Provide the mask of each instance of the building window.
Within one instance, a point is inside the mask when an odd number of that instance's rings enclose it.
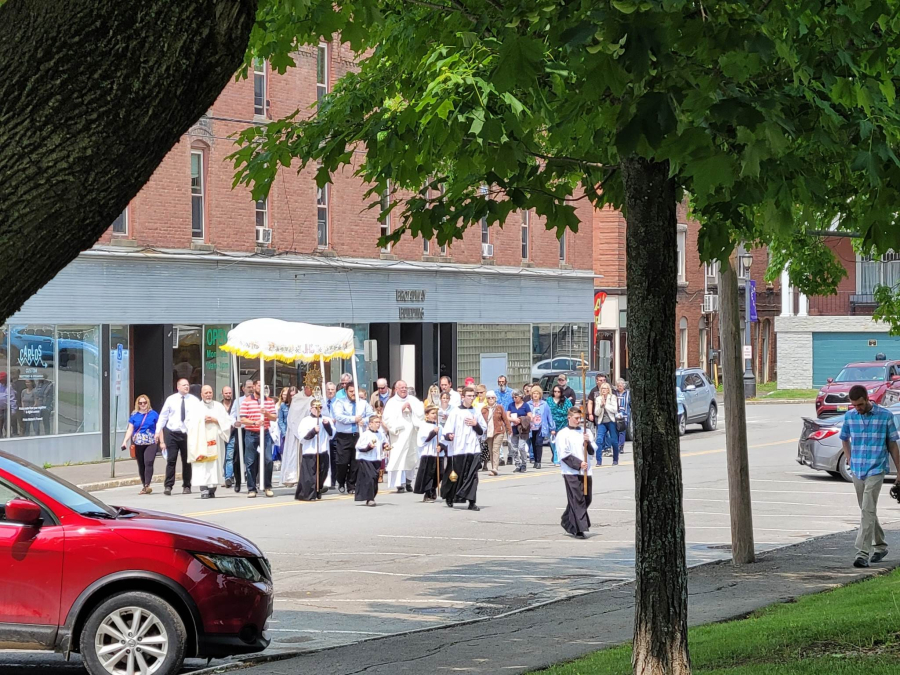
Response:
[[[448,247],[446,244],[440,246],[440,256],[445,257],[449,256],[448,255]]]
[[[686,231],[680,229],[677,233],[677,280],[680,282],[686,282]]]
[[[688,323],[686,318],[682,317],[679,324],[680,367],[683,368],[688,368]]]
[[[566,235],[564,231],[559,239],[559,259],[563,264],[566,260]]]
[[[529,256],[529,238],[530,216],[530,211],[523,211],[522,214],[521,243],[522,261],[527,261]]]
[[[256,224],[256,228],[268,228],[268,221],[267,198],[263,198],[255,203]]]
[[[863,295],[872,295],[877,286],[882,285],[894,288],[900,281],[900,255],[890,250],[879,259],[874,259],[870,256],[857,256],[857,293]]]
[[[253,73],[254,89],[254,114],[258,116],[265,116],[267,112],[267,64],[264,59],[254,58],[253,63],[254,69]]]
[[[321,103],[322,99],[328,92],[328,45],[325,43],[320,43],[317,52],[317,102]]]
[[[706,372],[708,372],[708,325],[705,317],[701,317],[699,323],[699,351],[700,367]]]
[[[100,335],[98,326],[73,326],[59,325],[57,329],[58,361],[58,406],[57,421],[59,434],[95,432],[100,431],[100,413],[101,403],[100,392],[101,370],[99,358],[100,352]]]
[[[329,219],[329,190],[330,186],[327,183],[325,186],[317,189],[317,246],[320,248],[327,248],[329,241],[328,223]]]
[[[205,208],[204,175],[204,155],[202,151],[198,150],[191,151],[191,185],[192,207],[192,238],[202,240],[205,234]]]
[[[490,243],[490,235],[488,223],[486,217],[481,217],[481,240],[483,245]]]
[[[9,328],[9,372],[7,381],[1,384],[7,385],[7,401],[3,403],[10,407],[10,437],[26,437],[51,435],[56,433],[56,366],[57,360],[55,327],[51,325],[14,325]]]
[[[387,237],[391,232],[391,226],[390,213],[387,212],[391,205],[390,184],[389,180],[385,189],[382,193],[380,201],[380,209],[383,214],[379,220],[380,226],[380,237]],[[388,243],[380,249],[382,253],[390,253],[392,244]]]
[[[112,233],[119,235],[127,235],[128,229],[127,208],[113,221],[112,228]]]
[[[424,255],[429,255],[430,253],[430,240],[426,238],[423,238],[423,251]]]

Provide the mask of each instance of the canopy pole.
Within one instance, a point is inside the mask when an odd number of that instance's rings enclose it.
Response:
[[[323,398],[322,402],[323,412],[319,415],[324,420],[324,410],[326,406],[327,396],[327,385],[325,377],[324,358],[320,353],[319,358],[321,381],[321,389]],[[331,455],[329,451],[327,457],[329,462],[326,480],[330,488],[331,484]],[[317,465],[317,486],[318,484],[318,463]],[[321,438],[320,434],[317,438]],[[319,456],[317,453],[317,459]]]
[[[241,384],[239,380],[239,374],[237,357],[233,352],[231,355],[234,375],[235,379],[235,389],[237,392],[241,392]],[[243,428],[239,427],[238,426],[237,431],[239,451],[240,452],[238,465],[243,466],[244,458]],[[240,420],[240,414],[239,397],[235,397],[232,405],[238,405],[237,419]],[[239,476],[234,476],[237,485],[239,484],[240,478]]]
[[[358,385],[357,376],[356,362],[355,357],[355,352],[350,358],[351,362],[351,368],[353,385],[356,393],[357,401],[359,401],[359,394],[360,390]]]
[[[258,448],[260,476],[261,482],[263,482],[264,474],[264,451],[266,430],[265,425],[266,416],[265,415],[265,398],[266,400],[265,390],[264,365],[265,361],[261,353],[260,358],[260,401],[259,399],[261,421]]]

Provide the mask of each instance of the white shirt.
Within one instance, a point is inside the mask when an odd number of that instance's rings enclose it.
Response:
[[[477,454],[481,452],[480,436],[479,429],[483,432],[486,424],[481,413],[473,408],[467,408],[459,407],[452,410],[445,425],[442,430],[445,436],[453,433],[449,455],[454,456],[468,454]],[[465,420],[470,418],[476,421],[477,426],[469,426],[465,424]]]
[[[380,429],[377,433],[367,429],[360,434],[360,437],[356,444],[356,459],[374,462],[380,461],[384,457],[383,447],[386,441]],[[374,442],[374,447],[369,447],[372,442]]]
[[[576,429],[567,426],[562,430],[557,432],[555,441],[561,468],[562,475],[584,475],[584,471],[568,466],[564,460],[567,457],[574,457],[580,462],[587,461],[589,476],[593,460],[589,454],[586,459],[584,443],[586,437],[596,454],[597,448],[592,432],[588,429],[585,436],[580,428]]]
[[[164,428],[171,431],[187,433],[187,428],[185,421],[190,418],[193,409],[201,406],[201,400],[190,394],[183,395],[180,393],[175,393],[167,398],[160,413],[156,431],[160,434]],[[185,420],[182,419],[181,415],[182,399],[184,399],[185,409]]]
[[[437,430],[437,426],[434,423],[424,422],[418,427],[417,441],[420,457],[425,456],[437,457],[438,453],[438,442],[444,440],[442,434],[437,434],[429,440],[426,440],[433,430]]]
[[[298,426],[297,435],[300,440],[302,455],[314,455],[318,453],[323,454],[328,453],[330,448],[329,441],[334,436],[335,430],[335,424],[333,420],[325,416],[321,417],[308,416]],[[320,427],[317,435],[314,434],[310,439],[305,438],[309,432],[313,431],[316,426]],[[330,427],[332,431],[329,433],[325,426],[326,422]]]
[[[456,408],[461,406],[461,397],[458,391],[451,388],[449,391],[450,398],[449,400],[449,404],[451,408]]]

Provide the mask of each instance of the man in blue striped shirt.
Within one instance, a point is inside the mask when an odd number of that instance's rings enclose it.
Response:
[[[891,412],[884,407],[871,403],[865,386],[855,385],[848,391],[853,408],[846,413],[840,435],[844,456],[849,462],[861,512],[861,522],[856,541],[857,553],[853,567],[864,568],[885,558],[887,550],[884,532],[877,518],[877,501],[886,475],[890,470],[890,458],[893,458],[895,466],[900,466],[900,449],[897,442],[900,438]]]

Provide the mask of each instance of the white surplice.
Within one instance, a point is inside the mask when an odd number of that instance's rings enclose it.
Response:
[[[192,407],[186,421],[188,429],[188,457],[192,470],[192,483],[201,488],[209,487],[214,488],[221,482],[222,473],[221,468],[224,464],[225,446],[231,435],[231,418],[224,406],[218,400]],[[216,418],[211,422],[205,420],[207,416]]]
[[[394,395],[385,406],[382,417],[384,425],[389,431],[391,449],[387,469],[389,476],[389,487],[393,488],[402,487],[408,482],[412,481],[417,459],[417,428],[424,418],[424,406],[415,396],[409,395],[404,398]],[[408,402],[410,410],[403,409]]]

